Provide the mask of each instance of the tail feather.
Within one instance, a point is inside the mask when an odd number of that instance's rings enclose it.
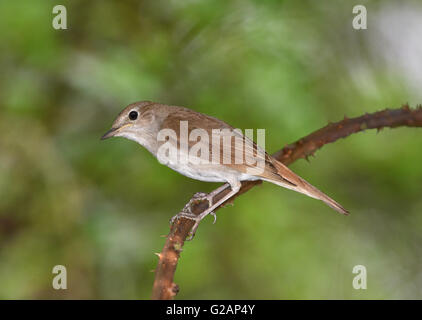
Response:
[[[304,194],[310,197],[321,200],[330,207],[338,212],[348,216],[349,213],[346,209],[334,200],[312,185],[297,175],[283,164],[275,159],[272,159],[274,165],[277,170],[280,177],[280,180],[266,179],[266,180],[273,183],[281,186]]]

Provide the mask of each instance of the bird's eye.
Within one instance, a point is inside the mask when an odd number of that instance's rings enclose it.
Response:
[[[138,112],[134,111],[131,111],[129,114],[129,119],[133,121],[134,120],[136,120],[138,116]]]

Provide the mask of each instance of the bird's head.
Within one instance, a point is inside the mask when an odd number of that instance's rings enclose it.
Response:
[[[129,105],[122,111],[119,114],[113,123],[111,129],[104,134],[100,139],[103,140],[113,137],[123,137],[137,142],[143,144],[140,140],[144,139],[144,136],[153,129],[155,117],[154,103],[150,101],[141,101]]]

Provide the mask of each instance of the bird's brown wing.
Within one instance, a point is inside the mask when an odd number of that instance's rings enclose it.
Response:
[[[203,144],[209,144],[202,147],[209,149],[209,160],[216,159],[218,155],[213,154],[213,143],[216,143],[215,139],[219,140],[219,163],[242,173],[247,173],[271,180],[285,180],[286,184],[291,181],[281,175],[273,163],[272,157],[266,153],[264,149],[260,147],[252,140],[241,133],[240,130],[236,130],[225,122],[210,116],[187,109],[181,108],[175,111],[170,113],[163,121],[160,129],[170,129],[174,130],[177,136],[180,137],[180,121],[187,121],[189,136],[193,130],[198,129],[205,130],[209,138],[209,142],[198,139],[193,141],[188,140],[188,149],[190,150],[194,145]],[[223,148],[231,148],[229,152]],[[254,161],[246,161],[247,157]],[[249,158],[252,155],[254,159]],[[180,144],[176,147],[180,148]]]

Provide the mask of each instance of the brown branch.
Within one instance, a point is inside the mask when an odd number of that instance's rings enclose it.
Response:
[[[415,127],[422,127],[422,105],[412,110],[405,104],[401,109],[385,110],[370,114],[366,114],[360,117],[349,119],[345,117],[344,120],[334,123],[329,124],[292,144],[288,145],[273,155],[277,159],[287,165],[288,165],[301,158],[307,158],[312,155],[319,149],[326,144],[334,142],[339,139],[367,129],[376,129],[379,131],[385,127],[395,128],[400,126]],[[178,260],[184,244],[184,242],[189,235],[190,229],[193,227],[194,221],[184,218],[180,218],[175,220],[172,224],[162,252],[158,254],[159,260],[155,273],[155,279],[153,287],[152,299],[172,299],[178,293],[178,286],[173,282]],[[197,201],[194,196],[187,205],[191,207],[191,211],[197,215],[204,211],[208,206],[208,201]],[[223,205],[233,201],[236,197],[246,192],[255,186],[261,183],[261,181],[248,181],[242,183],[242,188],[236,195],[224,203]],[[213,202],[217,201],[230,191],[227,189],[214,196]]]

